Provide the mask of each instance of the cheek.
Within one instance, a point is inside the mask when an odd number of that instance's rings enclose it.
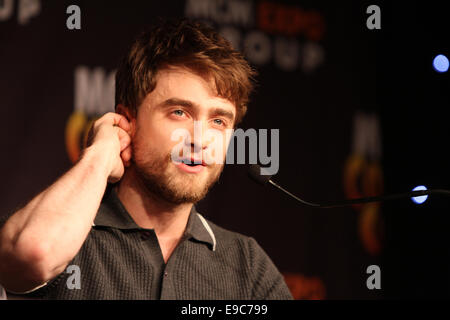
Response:
[[[224,132],[220,132],[216,133],[216,135],[213,140],[213,144],[214,146],[217,150],[221,150],[224,153],[226,153],[231,139],[232,133],[231,131],[222,131]]]
[[[165,155],[171,152],[172,148],[180,143],[181,139],[176,139],[172,140],[172,129],[165,127],[167,128],[154,128],[145,130],[141,130],[137,131],[135,137],[133,141],[133,145],[138,151],[140,153],[162,154]]]
[[[155,143],[153,142],[157,137],[147,128],[138,127],[136,132],[132,140],[133,146],[133,151],[137,157],[142,158],[147,157],[148,154],[153,154],[155,150],[153,150]]]

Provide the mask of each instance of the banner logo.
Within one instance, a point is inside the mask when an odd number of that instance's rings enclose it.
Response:
[[[312,9],[307,10],[297,6],[280,4],[275,2],[267,1],[256,2],[249,0],[187,0],[185,6],[185,16],[192,19],[198,19],[213,24],[224,37],[230,41],[235,49],[243,52],[250,63],[257,65],[266,65],[272,62],[282,71],[294,71],[299,69],[305,73],[312,72],[324,63],[324,51],[322,46],[319,42],[323,39],[326,27],[324,18],[320,12]]]

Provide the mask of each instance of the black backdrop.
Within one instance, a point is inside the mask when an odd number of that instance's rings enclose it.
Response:
[[[152,1],[47,1],[1,0],[0,5],[0,102],[2,117],[0,129],[2,157],[1,214],[7,214],[22,206],[72,166],[90,121],[104,112],[113,109],[113,74],[118,62],[135,34],[158,17],[190,17],[208,22],[229,37],[259,72],[258,85],[241,128],[280,129],[280,170],[274,179],[294,193],[311,200],[329,200],[385,192],[407,191],[422,183],[429,187],[450,188],[446,138],[448,134],[445,113],[450,98],[448,74],[437,74],[431,67],[432,58],[439,53],[449,54],[448,39],[448,19],[437,3],[395,4],[382,2],[217,0]],[[200,212],[219,225],[256,238],[285,276],[294,296],[299,299],[364,299],[449,296],[448,233],[449,220],[446,216],[449,199],[432,198],[420,207],[408,200],[376,205],[324,210],[302,207],[284,195],[255,184],[247,178],[245,165],[229,165],[212,191],[198,206]],[[370,30],[366,27],[367,7],[376,3],[381,9],[381,30]],[[381,290],[368,290],[366,267],[376,264],[381,269]],[[81,29],[68,30],[66,7],[76,4],[81,9]]]

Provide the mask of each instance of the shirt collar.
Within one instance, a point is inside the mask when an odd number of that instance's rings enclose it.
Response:
[[[214,233],[205,218],[201,214],[197,212],[195,206],[192,206],[191,212],[189,218],[185,232],[185,236],[191,237],[198,241],[208,243],[210,246],[211,250],[215,251],[216,247],[216,239]]]
[[[94,227],[109,227],[123,230],[138,229],[144,229],[137,225],[123,205],[117,195],[114,185],[108,185],[104,195],[99,209],[93,224]],[[211,250],[215,251],[216,245],[216,238],[209,224],[201,214],[197,212],[195,206],[192,206],[187,225],[184,233],[187,239],[194,239],[208,244]]]
[[[108,185],[105,192],[99,209],[97,215],[94,220],[94,226],[107,227],[115,228],[124,230],[131,229],[142,229],[136,224],[123,205],[118,197],[113,185]]]

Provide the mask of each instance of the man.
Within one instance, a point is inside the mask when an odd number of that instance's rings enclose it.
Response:
[[[176,22],[162,22],[138,37],[119,67],[116,77],[116,113],[107,113],[93,124],[88,145],[78,163],[52,185],[11,216],[0,231],[0,282],[10,293],[50,299],[292,299],[282,276],[255,240],[220,228],[197,213],[193,205],[203,198],[218,178],[223,168],[221,161],[205,161],[213,154],[223,154],[229,141],[227,130],[234,128],[244,115],[252,83],[253,72],[241,55],[232,49],[230,44],[209,27],[183,20]],[[188,135],[180,143],[173,135],[180,130]],[[219,133],[214,140],[206,134],[199,136],[198,131]]]

